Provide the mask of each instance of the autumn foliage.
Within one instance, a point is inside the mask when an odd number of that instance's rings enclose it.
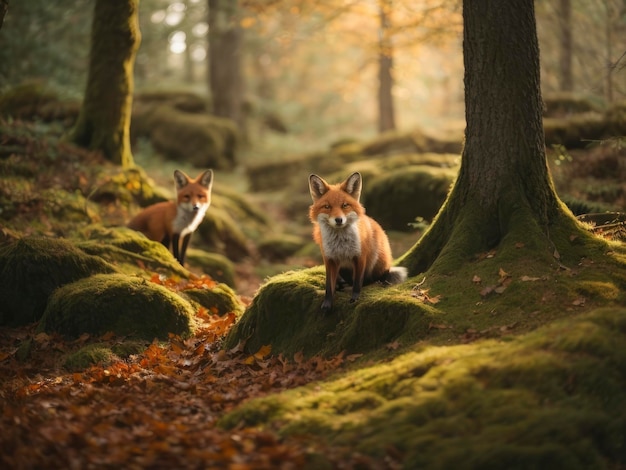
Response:
[[[3,468],[79,468],[123,466],[127,468],[296,468],[312,457],[311,453],[322,451],[335,461],[368,460],[364,457],[345,455],[340,449],[324,450],[317,443],[293,438],[284,439],[271,432],[240,427],[227,432],[216,425],[220,417],[245,400],[305,384],[324,377],[345,363],[344,355],[326,359],[315,357],[305,360],[300,353],[290,360],[280,355],[270,357],[271,347],[266,345],[254,354],[244,354],[242,346],[227,350],[221,348],[221,339],[235,321],[235,314],[218,316],[202,308],[197,314],[203,325],[198,334],[186,340],[172,335],[166,343],[152,342],[143,353],[105,365],[95,365],[83,371],[69,372],[59,366],[60,357],[91,340],[113,345],[123,340],[111,334],[92,339],[86,335],[72,342],[43,333],[35,333],[34,326],[0,330],[0,372],[4,378],[0,387],[1,416],[0,457]],[[20,344],[31,341],[30,357],[22,358]],[[177,280],[154,277],[153,281],[167,285],[179,284]],[[198,279],[188,284],[208,283],[209,279]]]

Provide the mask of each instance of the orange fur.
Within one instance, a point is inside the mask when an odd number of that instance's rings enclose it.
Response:
[[[191,235],[196,229],[202,220],[211,202],[211,193],[213,178],[212,170],[207,170],[194,179],[189,178],[183,171],[175,170],[174,175],[177,192],[177,201],[173,201],[156,203],[146,208],[139,213],[128,223],[128,227],[143,233],[151,240],[162,242],[169,250],[171,245],[174,257],[183,265],[186,251]]]
[[[377,222],[365,214],[365,210],[359,201],[362,185],[361,174],[353,173],[343,183],[330,185],[317,175],[309,175],[309,187],[313,202],[309,211],[309,216],[314,225],[313,238],[320,247],[326,270],[326,295],[321,309],[330,310],[337,283],[341,284],[351,279],[353,288],[351,302],[358,300],[362,286],[376,281],[393,282],[402,282],[406,277],[406,268],[392,268],[393,259],[387,235]]]

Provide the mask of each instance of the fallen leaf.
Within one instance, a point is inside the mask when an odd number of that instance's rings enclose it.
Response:
[[[530,277],[525,275],[520,278],[520,281],[525,282],[531,282],[540,280],[542,278],[536,277]]]
[[[478,275],[474,275],[473,279],[472,277],[472,282],[475,283],[481,283],[481,279]]]

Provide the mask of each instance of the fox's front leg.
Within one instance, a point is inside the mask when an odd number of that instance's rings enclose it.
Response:
[[[178,234],[174,233],[172,237],[172,247],[173,255],[179,262],[182,266],[182,262],[180,258],[179,250],[180,234]]]
[[[363,286],[365,270],[365,263],[358,257],[353,259],[353,280],[352,295],[350,301],[352,303],[356,302],[360,295],[361,290]]]
[[[331,310],[337,280],[339,272],[340,267],[338,263],[333,260],[327,259],[329,260],[325,260],[326,276],[326,284],[325,297],[321,307],[322,311],[327,312]]]

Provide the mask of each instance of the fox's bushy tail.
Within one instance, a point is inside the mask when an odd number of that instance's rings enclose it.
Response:
[[[389,284],[397,284],[405,281],[408,276],[408,272],[406,267],[395,266],[397,267],[391,267],[384,277],[383,277],[382,281]]]

